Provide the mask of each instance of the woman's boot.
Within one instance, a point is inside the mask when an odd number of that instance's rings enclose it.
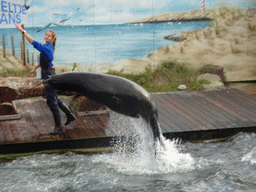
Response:
[[[66,114],[67,120],[65,124],[65,126],[69,124],[77,118],[72,114],[72,113],[68,107],[63,103],[58,105],[61,110]]]
[[[53,114],[55,125],[55,126],[54,130],[49,134],[53,135],[60,134],[60,133],[64,133],[63,127],[61,125],[61,117],[59,111],[60,110],[55,110],[57,111],[52,112]]]

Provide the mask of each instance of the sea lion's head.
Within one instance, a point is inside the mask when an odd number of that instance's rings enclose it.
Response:
[[[42,82],[44,85],[49,87],[53,89],[64,91],[68,91],[72,92],[77,90],[80,87],[76,87],[80,84],[75,83],[79,81],[78,77],[74,75],[70,75],[70,73],[64,73],[62,74],[56,74],[52,75],[47,79],[42,81]]]

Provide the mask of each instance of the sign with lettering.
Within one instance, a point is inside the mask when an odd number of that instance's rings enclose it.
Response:
[[[24,0],[1,0],[0,3],[0,25],[23,24],[27,24],[27,11],[25,7]]]

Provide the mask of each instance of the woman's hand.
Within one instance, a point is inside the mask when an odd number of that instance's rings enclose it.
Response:
[[[34,76],[34,74],[35,70],[33,69],[27,74],[32,77]]]
[[[16,24],[14,24],[17,29],[22,32],[25,30],[20,26]]]
[[[34,76],[34,73],[37,69],[38,68],[40,67],[40,64],[38,64],[27,74],[32,77]]]

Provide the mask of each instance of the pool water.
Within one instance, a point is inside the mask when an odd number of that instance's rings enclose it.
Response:
[[[119,130],[124,133],[129,132],[134,136],[134,139],[118,144],[120,149],[112,153],[98,154],[89,156],[70,153],[62,155],[36,155],[20,158],[11,162],[0,164],[0,181],[1,191],[5,192],[9,191],[13,192],[24,191],[28,192],[59,191],[166,191],[187,192],[196,191],[211,191],[222,192],[247,191],[256,191],[256,134],[241,133],[229,140],[225,142],[182,143],[177,140],[168,140],[163,138],[164,142],[164,146],[158,145],[156,154],[152,151],[153,144],[148,127],[140,121],[136,122],[131,122],[134,132],[125,126]]]

